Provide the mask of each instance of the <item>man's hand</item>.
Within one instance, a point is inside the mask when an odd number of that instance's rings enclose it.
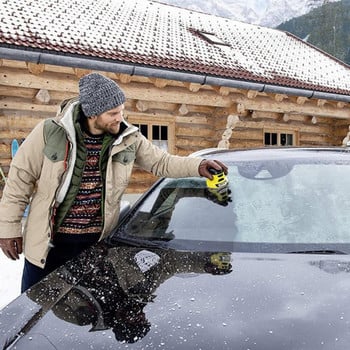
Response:
[[[22,241],[23,241],[22,237],[17,237],[15,238],[0,238],[0,247],[5,255],[9,258],[13,260],[15,260],[19,259],[19,256],[22,252]]]
[[[205,159],[200,163],[198,170],[200,175],[207,178],[211,180],[213,179],[213,176],[209,171],[210,168],[215,168],[213,169],[224,171],[225,175],[227,175],[228,169],[226,165],[221,162],[217,160],[211,160]]]

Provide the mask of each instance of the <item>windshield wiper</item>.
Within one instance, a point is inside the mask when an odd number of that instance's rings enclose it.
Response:
[[[322,249],[320,250],[311,250],[293,251],[287,253],[292,254],[316,254],[333,255],[347,255],[348,253],[338,250],[326,249]]]
[[[162,242],[158,239],[157,241],[153,240],[152,241],[144,239],[140,239],[132,238],[128,237],[128,238],[124,237],[114,236],[107,240],[107,243],[111,245],[115,245],[116,243],[120,243],[130,245],[137,247],[154,248],[158,248],[169,249],[164,242]]]

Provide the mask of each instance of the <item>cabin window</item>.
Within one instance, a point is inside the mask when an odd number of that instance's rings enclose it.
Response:
[[[289,132],[281,131],[265,131],[264,134],[264,145],[267,146],[295,146],[296,144],[296,134],[297,133],[288,131]]]
[[[169,128],[170,130],[169,125],[158,124],[152,123],[146,122],[148,123],[141,123],[133,122],[132,124],[138,127],[142,135],[146,137],[149,140],[155,145],[164,150],[169,152],[173,152],[173,148],[172,150],[170,143],[169,145],[169,133],[170,135]]]
[[[163,149],[168,150],[168,127],[165,125],[152,125],[152,143]]]

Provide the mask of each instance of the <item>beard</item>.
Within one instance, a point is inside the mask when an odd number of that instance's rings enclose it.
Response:
[[[94,128],[97,130],[101,131],[103,133],[109,133],[113,135],[117,135],[119,133],[120,129],[120,122],[116,122],[110,123],[108,124],[99,122],[99,120],[96,120],[94,124]]]

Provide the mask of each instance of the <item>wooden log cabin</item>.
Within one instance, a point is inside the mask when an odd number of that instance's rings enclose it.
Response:
[[[63,100],[77,95],[79,77],[91,72],[99,72],[115,80],[127,94],[126,118],[139,127],[144,134],[155,143],[175,154],[184,155],[208,147],[238,148],[276,146],[289,146],[340,145],[348,139],[350,111],[350,68],[342,62],[288,33],[235,21],[146,0],[85,1],[63,0],[44,1],[2,0],[0,25],[0,164],[6,176],[11,160],[10,142],[14,139],[22,140],[41,119],[55,116],[59,103]],[[128,193],[141,193],[155,181],[154,177],[135,168]]]

